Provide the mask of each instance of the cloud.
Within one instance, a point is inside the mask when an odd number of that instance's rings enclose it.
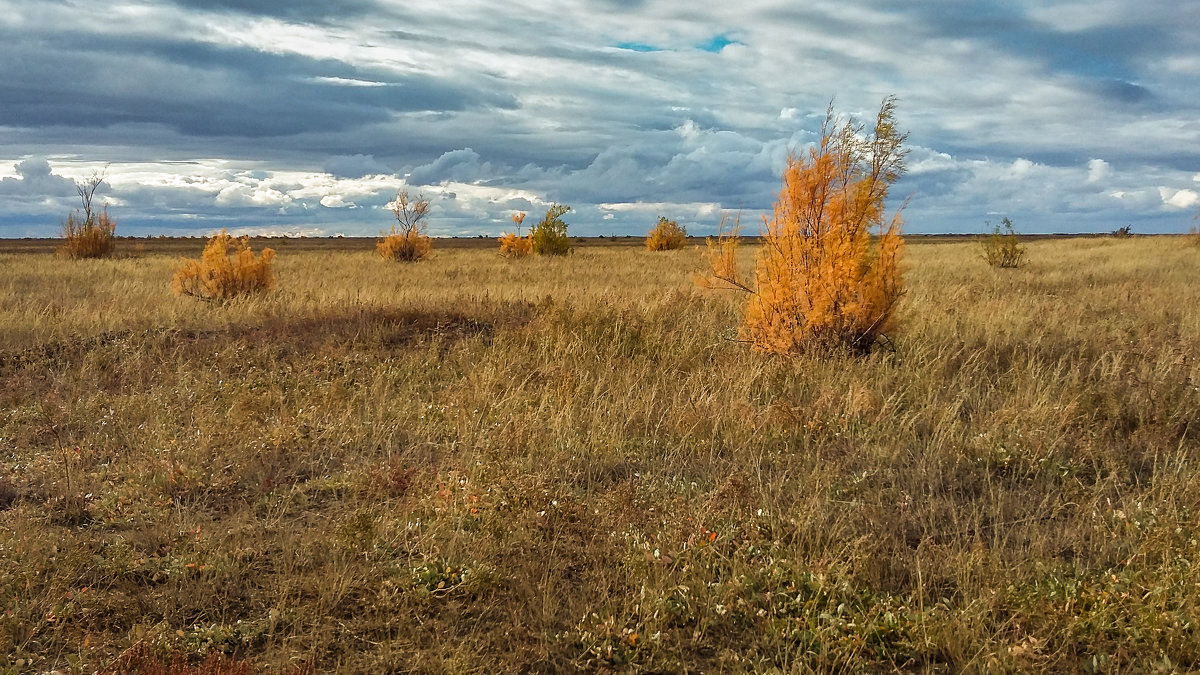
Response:
[[[390,169],[379,161],[372,154],[356,154],[354,155],[341,155],[328,158],[323,165],[324,172],[339,178],[359,178],[370,175],[379,175],[393,173]]]
[[[83,23],[72,3],[0,0],[0,60],[14,66],[0,70],[0,164],[43,158],[70,177],[110,162],[110,194],[124,227],[175,231],[237,221],[255,227],[328,228],[349,233],[377,233],[382,205],[405,183],[438,195],[439,226],[473,232],[505,226],[511,204],[570,203],[576,231],[644,230],[645,204],[673,205],[686,215],[708,208],[768,210],[787,154],[814,140],[830,97],[842,111],[869,118],[885,95],[900,95],[899,123],[910,132],[910,171],[894,192],[911,198],[905,217],[916,230],[971,228],[988,213],[1013,213],[1024,231],[1107,225],[1111,218],[1171,227],[1200,163],[1200,68],[1198,64],[1200,6],[1113,0],[1000,3],[970,0],[956,3],[833,2],[670,5],[639,0],[532,0],[521,5],[247,0],[129,0]],[[71,180],[32,163],[19,174],[0,179],[0,211],[13,219],[71,208]]]
[[[1112,173],[1111,167],[1105,160],[1094,158],[1088,161],[1088,168],[1087,183],[1094,183],[1100,182],[1110,177]]]
[[[1159,192],[1163,203],[1168,206],[1178,209],[1188,209],[1200,203],[1200,194],[1193,190],[1187,189],[1175,189],[1167,187],[1160,187]]]
[[[17,176],[0,179],[0,194],[42,198],[55,198],[75,195],[75,182],[53,173],[50,163],[43,157],[30,157],[14,164],[14,169]]]
[[[463,148],[445,153],[433,162],[414,168],[407,177],[407,182],[414,185],[430,185],[452,181],[467,183],[490,177],[492,173],[492,167],[487,163],[482,161],[480,155],[471,148]]]

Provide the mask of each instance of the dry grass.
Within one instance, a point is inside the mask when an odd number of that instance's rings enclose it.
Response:
[[[313,665],[318,671],[570,671],[628,667],[657,671],[1127,670],[1200,669],[1198,536],[1200,427],[1200,291],[1194,281],[1200,258],[1168,237],[1029,242],[1032,263],[1001,276],[978,262],[974,243],[910,245],[897,351],[833,359],[764,357],[732,341],[739,298],[690,288],[700,253],[662,256],[634,248],[583,249],[574,256],[510,265],[491,250],[451,250],[419,266],[370,265],[371,252],[292,253],[275,261],[278,291],[217,306],[173,297],[163,283],[175,261],[167,256],[71,263],[40,255],[0,255],[0,410],[0,477],[9,495],[0,505],[0,670],[110,669],[134,644],[202,666],[214,653],[275,670]]]

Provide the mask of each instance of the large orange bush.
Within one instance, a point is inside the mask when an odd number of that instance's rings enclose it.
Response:
[[[710,276],[720,284],[748,292],[740,336],[758,350],[781,355],[843,347],[862,353],[895,328],[895,306],[904,292],[898,263],[903,247],[899,214],[885,220],[884,205],[891,186],[904,170],[904,135],[896,129],[894,118],[895,100],[886,98],[870,132],[851,121],[837,123],[831,105],[819,142],[805,153],[790,155],[783,176],[783,184],[771,218],[764,217],[764,242],[758,253],[754,274],[747,280],[736,267],[737,229],[727,230],[709,247]],[[871,229],[879,230],[877,240],[872,242]]]

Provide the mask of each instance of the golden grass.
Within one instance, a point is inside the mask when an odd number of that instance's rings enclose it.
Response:
[[[782,671],[1200,669],[1197,511],[1200,507],[1200,291],[1194,281],[1200,257],[1170,237],[1029,242],[1030,264],[1000,275],[979,260],[975,243],[910,244],[896,351],[833,359],[764,357],[735,342],[739,297],[690,287],[701,253],[661,256],[636,248],[582,249],[571,258],[539,258],[514,267],[490,250],[450,250],[417,267],[372,264],[372,253],[294,252],[274,261],[278,290],[217,307],[170,295],[171,257],[68,262],[46,255],[0,255],[0,407],[0,466],[7,496],[0,504],[0,670],[103,669],[136,643],[202,661],[217,652],[276,670],[310,663],[319,671],[484,671],[604,669]]]

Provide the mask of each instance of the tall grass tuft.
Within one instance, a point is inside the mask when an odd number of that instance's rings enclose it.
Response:
[[[274,249],[266,248],[257,257],[250,248],[248,235],[240,238],[231,236],[224,229],[208,241],[200,260],[186,259],[183,266],[175,274],[172,285],[173,292],[177,295],[186,295],[206,300],[228,300],[238,296],[269,290],[274,284],[272,265],[275,255]]]
[[[899,213],[884,221],[884,205],[890,187],[904,171],[904,135],[896,129],[894,118],[895,98],[884,100],[870,134],[864,134],[863,126],[852,121],[836,123],[831,105],[822,129],[821,141],[806,154],[789,156],[782,186],[771,220],[764,216],[765,242],[757,256],[755,271],[750,279],[742,278],[736,267],[737,228],[710,245],[710,275],[719,283],[748,293],[740,335],[757,350],[780,355],[845,348],[864,353],[895,327],[894,310],[903,290],[898,263],[903,246]],[[870,229],[879,228],[878,241],[872,246]]]

